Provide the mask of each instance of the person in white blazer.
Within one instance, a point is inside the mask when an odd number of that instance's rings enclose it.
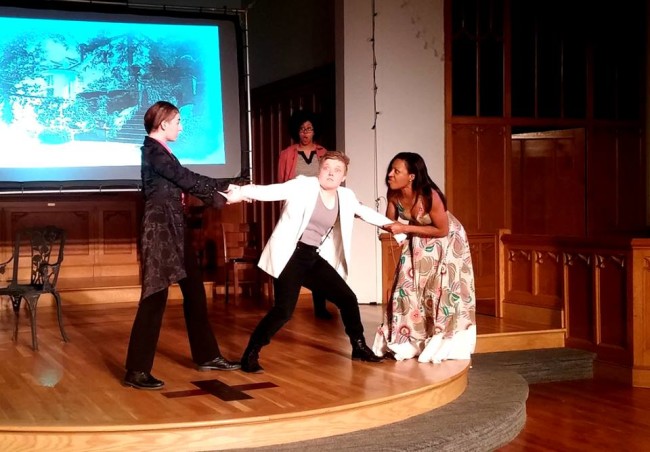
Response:
[[[344,280],[350,256],[353,223],[356,215],[367,223],[381,227],[394,222],[371,208],[361,204],[352,190],[340,186],[347,174],[349,158],[340,152],[330,151],[321,157],[318,177],[301,176],[283,183],[263,186],[250,184],[240,187],[231,187],[225,195],[229,203],[254,200],[263,201],[285,201],[280,218],[262,253],[258,266],[274,278],[274,305],[259,323],[252,334],[241,360],[241,370],[258,374],[264,370],[259,363],[259,353],[262,347],[269,344],[272,337],[292,316],[302,287],[319,291],[338,308],[352,347],[352,359],[370,362],[381,361],[366,344],[356,296]],[[407,237],[402,233],[393,236],[399,243]],[[328,256],[321,255],[321,251],[328,252]]]

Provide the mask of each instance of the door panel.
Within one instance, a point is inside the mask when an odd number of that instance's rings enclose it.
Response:
[[[583,129],[572,129],[568,130],[516,134],[512,135],[512,233],[570,236],[584,236],[586,232],[585,203],[585,134]]]

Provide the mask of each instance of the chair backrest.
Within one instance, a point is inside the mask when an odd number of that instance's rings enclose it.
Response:
[[[219,228],[221,241],[221,245],[218,250],[217,255],[222,258],[225,264],[232,260],[241,259],[256,259],[260,253],[256,224],[244,223],[220,223]]]
[[[30,284],[34,286],[40,286],[44,288],[55,287],[58,279],[60,266],[64,256],[64,247],[66,238],[64,230],[54,226],[45,226],[21,229],[16,234],[14,246],[14,254],[13,283],[19,283],[19,276],[20,264],[25,257],[29,259],[30,277]]]

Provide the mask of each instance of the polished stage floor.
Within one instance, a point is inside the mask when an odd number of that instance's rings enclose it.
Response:
[[[455,399],[466,387],[469,361],[446,362],[439,365],[389,361],[374,364],[350,361],[350,344],[337,314],[333,320],[315,320],[309,299],[300,302],[293,318],[261,354],[262,374],[247,374],[243,372],[199,372],[191,362],[180,302],[170,301],[166,312],[153,373],[167,383],[162,391],[141,391],[122,386],[123,366],[130,329],[136,308],[135,302],[64,306],[64,324],[71,342],[62,343],[52,306],[38,307],[37,327],[40,349],[36,352],[31,349],[30,327],[26,311],[22,313],[17,343],[11,340],[14,319],[10,303],[3,299],[0,309],[0,444],[1,450],[199,450],[259,446],[326,436],[387,424],[433,409]],[[238,359],[252,330],[267,308],[246,300],[237,306],[218,300],[209,304],[211,320],[224,355],[232,359]],[[369,343],[381,316],[381,306],[361,306],[362,315]]]

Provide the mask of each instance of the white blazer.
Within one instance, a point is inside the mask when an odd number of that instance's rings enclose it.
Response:
[[[294,252],[296,245],[311,219],[320,191],[320,185],[317,177],[299,176],[282,184],[262,185],[246,185],[241,187],[241,194],[246,198],[263,201],[274,201],[285,200],[280,218],[261,255],[258,266],[270,275],[277,278],[283,270]],[[321,255],[345,278],[347,274],[351,247],[353,222],[356,215],[367,223],[377,226],[381,226],[394,222],[383,215],[368,207],[361,204],[352,190],[340,186],[337,190],[339,202],[339,214],[335,226],[321,247]],[[406,238],[406,234],[397,234],[393,237],[399,242]],[[326,243],[332,241],[331,245]]]

